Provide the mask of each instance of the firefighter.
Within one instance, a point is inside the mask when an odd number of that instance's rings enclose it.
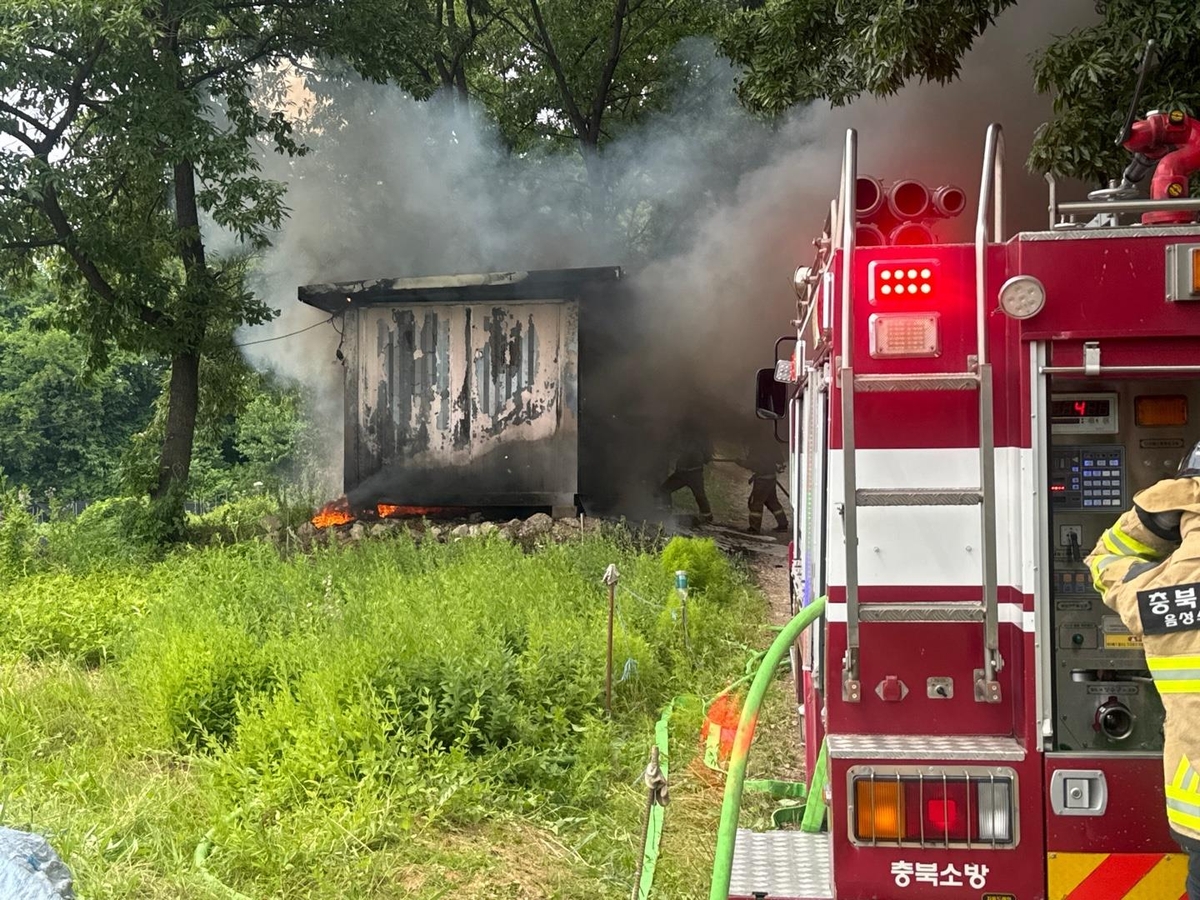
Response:
[[[1134,635],[1142,636],[1146,660],[1166,711],[1164,726],[1164,771],[1167,819],[1174,838],[1189,855],[1187,890],[1189,900],[1200,900],[1200,441],[1181,463],[1177,474],[1135,495],[1134,504],[1102,537],[1087,560],[1096,589]]]
[[[681,426],[679,448],[673,471],[659,489],[666,507],[671,507],[671,494],[685,487],[693,492],[699,512],[699,521],[704,524],[712,524],[713,518],[704,483],[704,467],[712,458],[712,447],[703,431],[693,419]]]
[[[749,533],[758,534],[761,529],[764,504],[774,515],[777,523],[775,532],[788,532],[790,525],[778,496],[777,473],[782,467],[778,445],[772,438],[768,441],[760,439],[753,443],[747,456],[741,464],[752,472],[749,482],[751,489],[748,502],[749,514]]]

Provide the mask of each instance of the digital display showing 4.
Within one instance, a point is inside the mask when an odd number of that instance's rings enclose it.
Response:
[[[1112,400],[1106,399],[1056,399],[1051,401],[1051,417],[1054,424],[1076,423],[1088,418],[1107,418],[1111,413]]]
[[[1066,434],[1116,434],[1118,430],[1118,399],[1116,393],[1094,393],[1060,394],[1049,398],[1049,415],[1052,432]]]

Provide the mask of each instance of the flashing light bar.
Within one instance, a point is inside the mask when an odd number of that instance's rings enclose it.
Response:
[[[935,260],[897,261],[876,260],[869,264],[869,299],[872,304],[891,301],[932,300],[937,294],[937,265]]]

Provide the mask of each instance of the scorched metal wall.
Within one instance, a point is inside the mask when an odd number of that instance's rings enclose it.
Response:
[[[579,303],[571,299],[509,302],[406,302],[354,307],[345,312],[347,361],[345,489],[356,503],[508,505],[572,505],[578,486],[578,385]]]

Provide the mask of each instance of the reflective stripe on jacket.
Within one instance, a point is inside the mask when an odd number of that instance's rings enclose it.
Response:
[[[1135,506],[1107,529],[1086,561],[1095,586],[1107,606],[1114,610],[1131,633],[1142,637],[1146,661],[1167,713],[1164,725],[1164,781],[1168,822],[1178,834],[1200,840],[1200,778],[1191,760],[1200,760],[1200,627],[1160,633],[1163,629],[1152,627],[1146,635],[1137,593],[1200,583],[1200,510],[1196,480],[1189,478],[1162,482],[1135,497]],[[1182,516],[1172,520],[1171,512],[1182,511]]]
[[[1157,566],[1177,545],[1162,538],[1147,528],[1142,516],[1136,508],[1122,515],[1118,522],[1106,530],[1087,560],[1095,589],[1104,597],[1111,588]]]
[[[1180,758],[1174,776],[1165,789],[1168,821],[1176,831],[1186,835],[1200,834],[1200,777],[1186,755]]]

